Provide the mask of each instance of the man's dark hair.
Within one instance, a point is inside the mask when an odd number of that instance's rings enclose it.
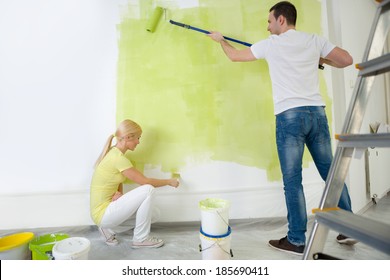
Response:
[[[291,3],[287,1],[281,1],[270,8],[269,12],[273,11],[275,19],[277,19],[281,15],[285,17],[288,25],[296,25],[297,13],[295,6]]]

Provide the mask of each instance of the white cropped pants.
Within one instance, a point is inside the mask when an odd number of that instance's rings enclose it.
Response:
[[[110,231],[114,234],[116,232],[122,232],[134,228],[133,242],[142,242],[149,237],[152,220],[156,219],[158,215],[158,210],[153,208],[153,204],[155,189],[152,185],[142,185],[124,194],[118,199],[110,203],[105,212],[100,223],[100,227]]]

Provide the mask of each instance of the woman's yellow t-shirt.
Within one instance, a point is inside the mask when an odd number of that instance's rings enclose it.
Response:
[[[111,201],[113,196],[118,189],[119,184],[123,183],[126,178],[121,172],[134,166],[132,165],[130,160],[116,147],[112,147],[96,168],[92,179],[90,191],[90,208],[91,216],[94,222],[99,225],[106,209]]]

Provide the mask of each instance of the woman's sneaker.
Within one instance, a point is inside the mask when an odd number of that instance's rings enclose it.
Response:
[[[115,246],[119,244],[118,240],[116,238],[115,234],[112,230],[108,229],[106,229],[99,227],[99,232],[100,232],[102,236],[105,241],[105,243],[109,246]]]
[[[133,242],[132,247],[133,248],[156,248],[160,247],[164,245],[164,241],[160,239],[153,237],[149,237],[151,238],[148,238],[142,242]]]

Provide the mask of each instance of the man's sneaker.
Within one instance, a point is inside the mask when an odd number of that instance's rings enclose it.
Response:
[[[301,245],[299,246],[291,244],[287,239],[287,236],[279,240],[270,240],[269,242],[269,246],[273,247],[274,249],[282,251],[287,252],[298,255],[302,255],[304,251],[305,247],[305,245]]]
[[[164,242],[163,240],[154,237],[150,237],[142,242],[133,242],[132,247],[133,248],[157,248],[163,246]]]
[[[336,241],[341,244],[349,245],[353,245],[359,242],[357,240],[346,236],[341,234],[340,234],[336,237]]]
[[[112,230],[108,229],[106,229],[99,227],[99,232],[100,232],[102,236],[105,241],[105,243],[109,246],[115,246],[119,244],[118,240],[116,238],[115,234]]]

